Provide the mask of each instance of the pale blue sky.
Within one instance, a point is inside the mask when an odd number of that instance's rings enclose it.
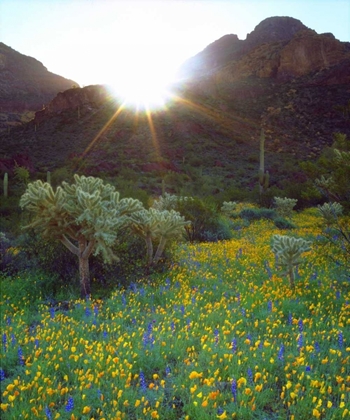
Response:
[[[319,33],[332,32],[340,41],[350,41],[350,0],[255,0],[159,0],[155,1],[143,0],[0,0],[0,41],[20,52],[38,59],[51,71],[76,81],[81,85],[100,83],[109,83],[114,79],[137,77],[137,73],[141,71],[158,78],[169,78],[174,71],[184,60],[200,51],[213,41],[229,33],[237,34],[240,39],[244,39],[263,19],[273,16],[289,16],[300,20],[307,26]]]

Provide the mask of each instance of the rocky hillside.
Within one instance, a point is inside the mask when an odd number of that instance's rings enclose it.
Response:
[[[0,42],[0,129],[7,128],[7,125],[13,126],[21,123],[23,117],[30,111],[36,111],[42,108],[44,104],[48,104],[59,92],[70,88],[76,83],[73,81],[52,73],[40,62],[34,58],[21,54],[5,44]]]
[[[270,171],[272,185],[284,189],[291,180],[301,183],[305,179],[297,164],[302,160],[315,159],[324,147],[331,144],[333,132],[344,132],[350,137],[349,111],[350,101],[350,44],[336,40],[332,34],[318,34],[295,19],[286,17],[273,17],[263,21],[242,41],[235,35],[227,35],[210,45],[182,66],[183,82],[175,87],[178,99],[169,104],[166,109],[153,112],[151,117],[127,109],[121,110],[118,100],[112,97],[106,87],[98,86],[70,89],[57,95],[44,109],[37,111],[33,120],[24,126],[2,135],[0,139],[0,168],[10,171],[15,159],[13,151],[29,158],[32,170],[40,171],[53,170],[63,166],[70,170],[109,177],[117,177],[143,188],[158,192],[163,178],[170,191],[180,191],[191,186],[193,194],[202,193],[214,194],[234,187],[237,194],[244,189],[255,189],[259,158],[259,137],[262,126],[266,134],[266,169]]]

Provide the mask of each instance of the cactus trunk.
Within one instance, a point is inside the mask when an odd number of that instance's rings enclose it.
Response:
[[[154,264],[157,264],[159,261],[164,250],[167,239],[163,236],[162,236],[159,243],[156,253],[153,260]]]
[[[86,298],[87,296],[91,294],[90,284],[89,261],[89,257],[91,252],[86,255],[89,247],[85,239],[80,239],[79,242],[79,256],[78,254],[79,262],[80,284],[81,289],[80,293],[82,298]]]
[[[3,186],[4,196],[6,199],[8,196],[8,173],[5,173],[4,176]]]
[[[146,244],[147,248],[147,264],[150,266],[152,264],[153,254],[153,246],[151,234],[148,234],[145,239]]]

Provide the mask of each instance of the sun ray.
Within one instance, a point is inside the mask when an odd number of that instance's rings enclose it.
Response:
[[[82,154],[80,158],[80,161],[84,160],[83,159],[89,152],[98,140],[107,130],[111,125],[118,117],[123,110],[126,104],[122,103],[113,115],[102,128],[97,134],[92,141],[91,141]],[[79,170],[81,166],[79,166],[75,169]]]
[[[152,116],[151,110],[147,108],[146,113],[147,118],[151,133],[152,138],[152,142],[156,152],[157,157],[160,158],[161,156],[159,144],[156,132],[153,121]]]

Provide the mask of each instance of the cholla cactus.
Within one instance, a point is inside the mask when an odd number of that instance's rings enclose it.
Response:
[[[129,227],[132,232],[141,237],[145,240],[146,244],[147,252],[147,261],[148,265],[151,265],[153,260],[153,244],[152,240],[155,236],[156,238],[159,215],[160,211],[153,208],[147,209],[149,210],[143,209],[138,211],[131,214],[129,218]]]
[[[302,262],[301,255],[305,252],[310,251],[311,242],[305,240],[301,238],[295,239],[297,238],[281,235],[274,235],[273,238],[272,250],[275,254],[277,260],[276,265],[284,269],[286,274],[288,274],[291,286],[294,290],[295,286],[295,278],[294,267],[298,266]]]
[[[277,214],[281,217],[291,217],[293,213],[293,209],[295,205],[296,205],[298,200],[296,199],[282,198],[278,197],[274,197],[276,208]]]
[[[190,197],[184,197],[168,194],[170,193],[163,193],[165,194],[161,196],[156,200],[155,200],[152,206],[154,209],[162,211],[163,210],[175,210],[179,202],[190,200],[194,200]]]
[[[101,253],[106,262],[116,258],[112,252],[111,247],[117,238],[118,232],[127,223],[127,215],[143,208],[141,202],[130,198],[120,199],[113,186],[106,184],[99,178],[79,176],[75,175],[73,184],[64,183],[54,191],[51,185],[39,180],[29,184],[26,191],[20,199],[20,206],[30,211],[33,215],[32,222],[25,228],[32,228],[39,232],[44,238],[60,240],[79,260],[79,267],[82,298],[90,294],[89,263],[89,258],[92,253]]]
[[[182,216],[177,212],[173,210],[168,211],[164,210],[165,211],[159,212],[159,216],[157,226],[155,233],[156,236],[159,237],[159,244],[153,260],[155,264],[159,261],[164,250],[166,242],[170,239],[180,237],[185,234],[185,226],[190,225],[190,222],[185,220],[184,216]]]
[[[233,214],[237,207],[237,202],[231,202],[233,201],[228,202],[224,201],[222,206],[221,208],[221,212],[227,216],[231,216]]]
[[[324,219],[328,227],[329,226],[336,222],[337,218],[342,214],[343,208],[339,203],[335,202],[331,203],[324,203],[321,207],[320,204],[317,208],[319,213]]]

